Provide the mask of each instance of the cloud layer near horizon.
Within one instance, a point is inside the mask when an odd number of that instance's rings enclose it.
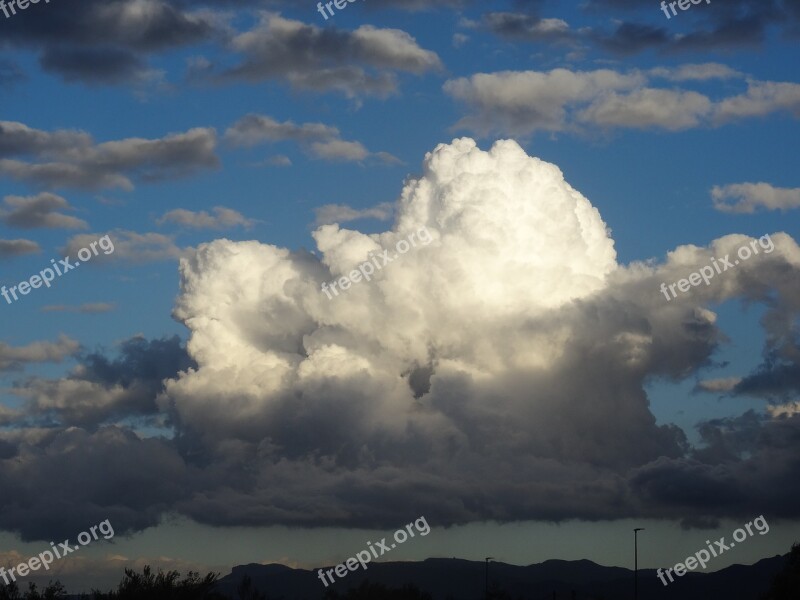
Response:
[[[800,426],[800,415],[784,410],[703,424],[704,448],[691,448],[679,427],[656,424],[644,387],[651,378],[685,379],[705,366],[723,337],[707,304],[738,298],[767,304],[765,366],[735,386],[742,393],[771,398],[799,388],[797,340],[789,334],[800,310],[800,248],[787,234],[772,234],[776,250],[755,257],[668,303],[659,291],[660,282],[673,282],[748,242],[747,236],[728,235],[705,247],[677,247],[663,264],[618,265],[611,235],[596,208],[565,181],[558,167],[527,155],[514,141],[501,141],[485,152],[465,138],[439,146],[425,158],[422,176],[405,184],[392,230],[371,235],[329,224],[314,231],[319,256],[251,241],[216,240],[181,260],[181,292],[173,315],[189,328],[188,358],[175,344],[134,344],[118,362],[87,360],[68,380],[20,382],[15,392],[26,399],[31,428],[0,432],[1,451],[14,460],[0,460],[0,485],[11,490],[25,468],[27,493],[0,501],[0,526],[28,537],[78,531],[84,522],[111,517],[119,531],[147,528],[170,510],[213,525],[393,526],[419,513],[438,525],[493,519],[602,519],[642,516],[708,523],[723,516],[750,516],[754,506],[777,517],[798,517],[798,448],[790,442]],[[365,281],[329,300],[319,286],[346,274],[424,227],[433,241],[409,250]],[[176,433],[174,439],[141,438],[109,419],[127,409],[129,414],[162,419]],[[781,370],[783,389],[763,388],[770,369]],[[81,389],[89,390],[79,408],[57,399]],[[64,491],[56,481],[86,481],[90,467],[92,485]],[[61,525],[41,517],[55,501],[68,503],[57,510]],[[61,425],[58,429],[33,426],[42,414]],[[165,377],[168,382],[154,403],[154,391]],[[116,484],[129,492],[109,495]]]

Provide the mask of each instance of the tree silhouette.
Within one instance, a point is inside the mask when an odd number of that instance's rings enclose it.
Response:
[[[257,591],[253,587],[252,580],[249,575],[245,574],[243,579],[237,588],[237,593],[240,600],[267,600],[266,595]]]
[[[8,585],[0,584],[0,600],[21,600],[21,596],[19,590],[19,588],[15,581]]]
[[[58,600],[66,597],[66,590],[59,581],[54,582],[49,582],[42,592],[39,592],[35,583],[29,581],[28,590],[22,595],[16,582],[15,581],[8,585],[0,584],[0,600]]]
[[[488,600],[513,600],[511,594],[506,590],[500,587],[498,583],[494,581],[492,581],[489,587],[488,594]]]
[[[160,569],[155,574],[148,564],[143,569],[142,574],[127,568],[116,592],[111,591],[104,593],[94,589],[91,596],[83,596],[92,600],[228,600],[226,597],[214,591],[219,574],[209,573],[203,578],[196,572],[190,570],[185,578],[181,580],[179,571],[170,571],[164,572]]]
[[[58,581],[54,582],[56,583],[50,582],[48,584],[40,594],[37,590],[37,586],[33,582],[29,582],[29,588],[24,597],[24,600],[56,600],[66,598],[66,590],[62,584]]]
[[[159,569],[158,574],[153,574],[149,565],[144,567],[142,574],[137,573],[131,569],[125,569],[125,575],[118,588],[117,596],[118,600],[133,600],[144,597],[141,593],[146,592],[150,598],[162,600],[173,599],[208,598],[218,577],[216,574],[210,573],[201,579],[198,573],[190,571],[183,580],[179,580],[180,574],[177,570],[164,572]]]
[[[796,543],[793,545],[783,570],[776,575],[769,591],[761,596],[761,600],[797,600],[800,596],[800,544]]]

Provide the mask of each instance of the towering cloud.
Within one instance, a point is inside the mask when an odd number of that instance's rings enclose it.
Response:
[[[618,266],[609,233],[597,210],[565,181],[558,167],[527,155],[514,141],[497,142],[487,153],[467,138],[441,145],[426,157],[423,176],[405,185],[392,230],[370,235],[327,224],[313,232],[321,258],[255,242],[214,241],[181,262],[182,290],[175,313],[192,332],[188,350],[199,366],[168,382],[162,405],[173,409],[189,440],[228,465],[244,460],[247,484],[204,491],[203,501],[186,505],[191,516],[216,523],[241,523],[241,505],[259,507],[257,522],[388,525],[410,504],[446,523],[488,518],[591,518],[643,514],[682,516],[696,511],[660,494],[647,468],[680,481],[689,457],[685,436],[676,426],[657,426],[644,391],[644,379],[654,376],[681,378],[703,366],[720,340],[715,315],[700,305],[744,293],[745,279],[766,262],[783,264],[797,248],[787,236],[775,236],[778,251],[742,267],[728,280],[671,306],[662,300],[655,281],[687,273],[713,250],[679,248],[664,267]],[[423,226],[433,234],[433,243],[398,257],[368,281],[329,301],[320,291],[321,283],[345,274]],[[287,508],[287,499],[300,496],[309,500],[302,509]],[[719,239],[716,250],[732,247],[742,236]],[[768,285],[772,277],[769,267],[758,277]]]
[[[18,389],[32,424],[39,418],[64,427],[0,434],[24,460],[39,498],[60,497],[45,475],[58,467],[54,449],[80,441],[80,463],[71,464],[70,476],[80,481],[82,465],[101,464],[104,486],[77,495],[71,518],[93,519],[85,507],[112,514],[120,531],[147,527],[168,509],[209,524],[394,526],[412,512],[440,525],[481,520],[659,517],[704,524],[723,516],[750,517],[754,506],[764,513],[798,517],[798,445],[798,411],[778,408],[702,424],[703,448],[693,448],[680,428],[655,422],[644,386],[655,378],[686,379],[702,369],[724,338],[708,305],[737,297],[766,304],[767,364],[721,390],[767,398],[796,390],[798,342],[787,334],[799,311],[800,248],[788,235],[773,232],[774,251],[754,257],[668,303],[658,289],[661,281],[675,281],[750,241],[746,236],[728,235],[705,247],[681,246],[669,254],[665,263],[618,264],[611,236],[597,209],[565,181],[558,167],[527,155],[514,141],[499,141],[487,152],[466,138],[439,146],[425,158],[421,177],[406,182],[390,230],[372,235],[326,223],[313,233],[318,253],[296,252],[255,241],[237,242],[221,239],[201,246],[181,259],[181,291],[173,314],[191,331],[186,356],[157,372],[142,371],[142,383],[108,374],[99,358],[80,367],[67,382],[28,381]],[[0,502],[0,526],[38,536],[45,505],[27,507],[11,493]],[[329,300],[319,287],[387,249],[392,260],[366,281]],[[107,422],[122,409],[175,430],[172,439],[145,439]],[[432,240],[394,258],[395,245],[425,226]],[[107,494],[105,488],[144,480],[129,499]],[[161,364],[147,357],[162,347],[138,343],[136,365]],[[0,483],[13,480],[11,461],[0,461]],[[785,374],[769,388],[759,382],[771,372]],[[171,484],[148,485],[154,473],[165,474]],[[136,460],[117,470],[116,460],[133,452]],[[84,403],[65,402],[81,392]]]

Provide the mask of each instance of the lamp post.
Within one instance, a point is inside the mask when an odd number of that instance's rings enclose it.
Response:
[[[485,600],[489,600],[489,590],[488,586],[489,576],[489,561],[495,557],[486,557],[485,560]]]
[[[635,572],[634,581],[635,585],[634,590],[634,600],[638,600],[638,532],[645,529],[643,528],[634,528],[635,548]]]

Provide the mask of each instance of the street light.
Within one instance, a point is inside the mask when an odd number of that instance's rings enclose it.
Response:
[[[638,600],[638,532],[645,529],[643,528],[634,528],[635,546],[635,579],[634,600]]]
[[[488,580],[489,582],[488,575],[489,561],[494,559],[494,557],[486,557],[485,560],[485,600],[488,600],[489,596],[488,585]]]

